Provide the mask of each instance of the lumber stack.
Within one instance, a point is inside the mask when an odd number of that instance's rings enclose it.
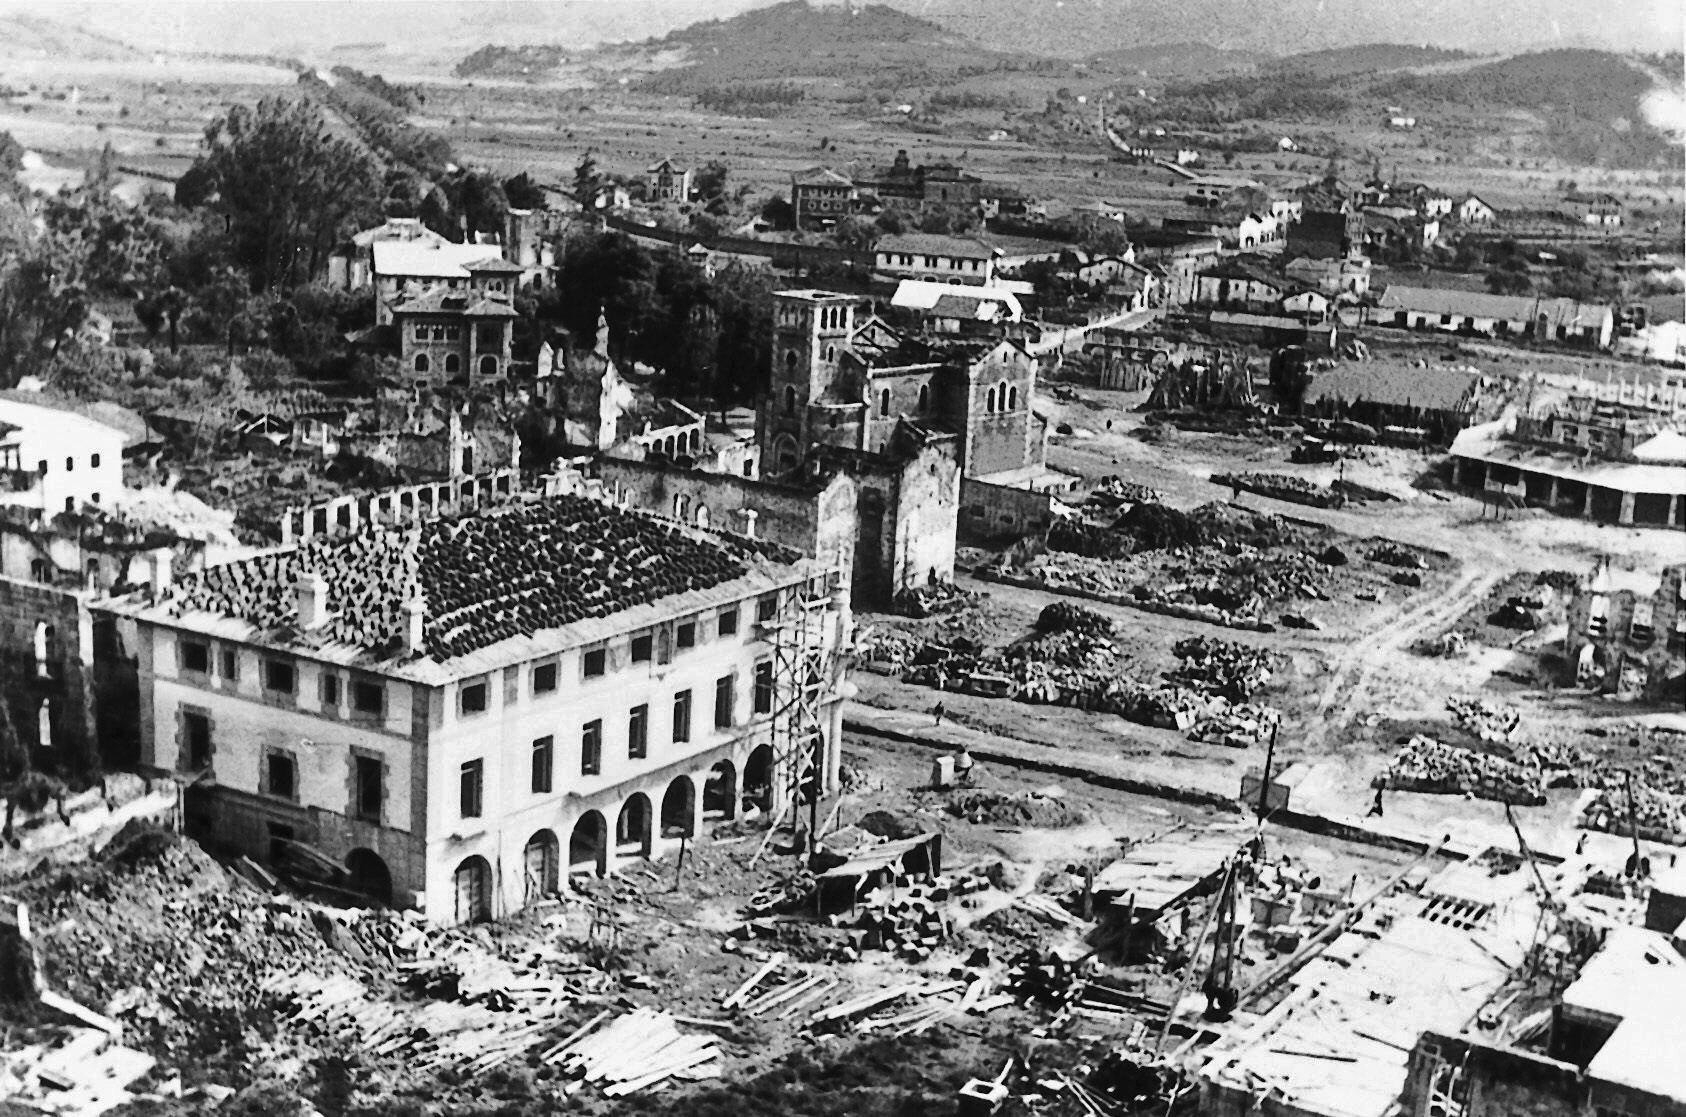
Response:
[[[720,1050],[711,1037],[681,1034],[672,1016],[651,1009],[640,1008],[610,1020],[605,1011],[558,1044],[546,1050],[541,1057],[544,1063],[559,1066],[579,1081],[600,1088],[607,1097],[621,1097],[661,1085],[670,1080],[696,1081],[721,1076]]]

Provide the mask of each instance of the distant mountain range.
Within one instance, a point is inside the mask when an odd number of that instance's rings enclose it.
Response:
[[[981,50],[1069,59],[1158,49],[1210,73],[1190,50],[1276,55],[1385,42],[1490,52],[1584,45],[1624,51],[1678,48],[1686,31],[1686,8],[1676,0],[1628,0],[1593,7],[1573,0],[1148,0],[886,0],[891,6],[968,40]],[[766,5],[766,0],[337,0],[331,4],[310,0],[148,0],[138,3],[121,0],[0,0],[0,16],[36,17],[24,44],[0,36],[0,53],[13,57],[68,31],[89,38],[66,42],[75,58],[101,37],[144,51],[264,53],[318,62],[363,60],[373,66],[430,63],[443,71],[481,45],[550,45],[573,52],[607,43],[641,41]],[[826,0],[830,8],[862,7],[850,0]],[[1159,72],[1151,57],[1135,68]]]
[[[1297,0],[887,0],[895,6],[967,35],[984,46],[1069,58],[1083,57],[1105,48],[1119,49],[1196,41],[1227,49],[1280,54],[1381,42],[1405,43],[1484,52],[1501,52],[1569,46],[1594,46],[1618,50],[1659,50],[1679,48],[1686,22],[1680,0],[1629,0],[1596,6],[1576,0]]]

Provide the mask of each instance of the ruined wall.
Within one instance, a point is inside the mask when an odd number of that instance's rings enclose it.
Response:
[[[737,476],[680,469],[656,463],[604,457],[596,465],[605,496],[634,508],[681,519],[698,526],[743,533],[750,519],[744,513],[754,511],[754,535],[789,546],[811,555],[819,553],[822,534],[819,492]]]
[[[1038,535],[1047,531],[1052,522],[1052,507],[1054,498],[1050,493],[1034,491],[1024,488],[991,484],[968,477],[961,482],[959,497],[959,524],[968,531],[983,537],[1008,535],[1015,536]]]
[[[964,413],[965,428],[964,469],[967,476],[980,476],[1021,468],[1033,463],[1031,406],[1034,399],[1037,361],[1015,347],[1003,345],[969,370]]]
[[[1579,1117],[1585,1110],[1585,1092],[1577,1067],[1527,1051],[1486,1045],[1462,1036],[1448,1036],[1431,1032],[1424,1034],[1410,1056],[1401,1102],[1402,1117],[1436,1117],[1445,1111],[1437,1106],[1437,1093],[1462,1102],[1466,1117]]]
[[[952,442],[928,446],[901,467],[897,483],[895,550],[891,565],[895,590],[953,579],[961,481],[958,457]]]
[[[29,766],[75,778],[89,776],[98,770],[98,752],[91,693],[93,653],[92,624],[78,592],[0,576],[0,701],[4,701],[20,746],[27,750]],[[0,764],[9,764],[20,758],[0,758]]]

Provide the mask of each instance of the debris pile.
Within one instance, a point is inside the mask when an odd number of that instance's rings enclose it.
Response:
[[[1387,788],[1438,794],[1468,794],[1479,798],[1517,805],[1539,805],[1545,802],[1543,775],[1539,768],[1502,757],[1452,745],[1421,735],[1415,735],[1395,753],[1382,778]]]
[[[1281,711],[1267,705],[1245,703],[1234,705],[1219,705],[1202,716],[1187,736],[1191,740],[1222,745],[1233,748],[1251,748],[1264,742],[1281,719]]]
[[[894,611],[902,615],[918,619],[963,611],[977,602],[983,596],[977,592],[965,590],[951,582],[936,582],[927,585],[907,588],[897,593],[892,603]]]
[[[1160,490],[1115,476],[1108,476],[1102,480],[1097,487],[1097,491],[1108,493],[1125,502],[1163,505],[1165,498]]]
[[[1036,623],[1037,629],[1043,632],[1059,632],[1066,631],[1089,635],[1112,636],[1115,627],[1112,621],[1102,613],[1071,602],[1061,601],[1049,604],[1042,611]]]
[[[1521,731],[1521,713],[1515,706],[1497,704],[1482,700],[1453,697],[1447,700],[1446,706],[1459,728],[1482,741],[1496,744],[1513,741]]]
[[[49,982],[73,998],[121,1021],[134,1043],[149,1050],[192,1050],[191,1040],[211,1022],[238,1030],[267,1016],[272,1006],[258,990],[269,975],[305,972],[336,973],[369,969],[373,956],[358,943],[338,940],[331,946],[306,902],[263,896],[226,871],[197,846],[162,830],[136,827],[117,837],[99,860],[54,871],[17,884],[11,894],[30,905],[46,955]]]
[[[1407,548],[1391,543],[1381,543],[1371,548],[1366,556],[1372,561],[1409,570],[1424,570],[1428,568],[1428,562],[1420,554]]]
[[[1212,483],[1239,491],[1249,491],[1274,499],[1323,508],[1338,508],[1346,502],[1341,494],[1297,476],[1258,472],[1214,473],[1211,478]]]
[[[1236,702],[1247,702],[1271,680],[1275,656],[1265,649],[1204,636],[1194,636],[1178,641],[1172,651],[1182,663],[1166,675],[1171,681]]]
[[[1583,828],[1626,835],[1636,828],[1643,839],[1670,844],[1686,844],[1686,796],[1665,791],[1636,780],[1631,801],[1625,786],[1601,788],[1589,802],[1581,815],[1580,824]]]
[[[1039,828],[1064,828],[1080,824],[1087,820],[1086,813],[1059,797],[1033,793],[1013,794],[985,791],[970,791],[951,797],[944,807],[948,813],[971,822],[1003,826]]]

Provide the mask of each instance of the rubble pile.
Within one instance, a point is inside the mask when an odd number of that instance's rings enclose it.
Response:
[[[873,625],[863,625],[855,637],[856,662],[867,669],[889,674],[899,674],[907,669],[926,642],[918,637],[899,630]]]
[[[425,603],[424,638],[427,654],[444,661],[515,636],[611,614],[650,600],[712,587],[743,575],[766,549],[702,539],[648,515],[618,510],[584,497],[559,496],[398,528],[374,529],[343,537],[319,536],[297,548],[211,567],[167,592],[177,611],[203,610],[241,618],[265,630],[297,627],[296,586],[307,574],[320,574],[329,588],[328,617],[321,637],[372,649],[397,650],[407,628],[406,611],[413,599]],[[781,550],[776,561],[791,561]]]
[[[1115,476],[1108,476],[1097,485],[1097,490],[1117,497],[1126,502],[1162,505],[1165,498],[1162,492],[1151,487]]]
[[[1686,844],[1686,796],[1657,788],[1636,779],[1631,802],[1623,780],[1612,782],[1620,785],[1601,788],[1584,809],[1579,823],[1583,828],[1626,835],[1636,827],[1642,839],[1672,844]]]
[[[1200,718],[1188,735],[1190,740],[1221,745],[1233,748],[1251,748],[1264,742],[1281,719],[1280,711],[1268,705],[1248,704],[1227,705],[1219,703]]]
[[[907,588],[897,593],[892,603],[894,611],[902,615],[918,619],[959,612],[974,605],[983,596],[976,592],[963,589],[951,582],[935,582],[927,585]]]
[[[1071,602],[1061,601],[1049,604],[1041,612],[1036,623],[1037,629],[1044,632],[1068,631],[1099,636],[1111,636],[1115,629],[1111,619],[1099,612]]]
[[[1419,553],[1392,543],[1383,543],[1371,548],[1367,554],[1367,558],[1372,561],[1409,570],[1425,570],[1429,567],[1426,559]]]
[[[1468,794],[1479,798],[1518,805],[1539,805],[1545,802],[1543,773],[1538,767],[1491,754],[1451,745],[1422,735],[1415,735],[1395,753],[1382,778],[1387,788],[1438,794]]]
[[[1032,793],[1012,794],[984,791],[970,791],[952,797],[943,807],[948,813],[973,823],[1050,829],[1074,826],[1087,821],[1087,813],[1059,797]]]
[[[1446,706],[1459,728],[1480,740],[1491,743],[1504,743],[1514,740],[1521,731],[1521,712],[1516,707],[1479,700],[1453,697],[1447,700]]]
[[[1114,529],[1078,521],[1060,521],[1051,527],[1048,534],[1048,547],[1054,551],[1101,559],[1124,559],[1134,552],[1135,545],[1131,537]]]
[[[1255,472],[1234,473],[1214,473],[1211,478],[1212,483],[1236,490],[1253,492],[1270,498],[1322,508],[1342,507],[1346,499],[1341,495],[1300,477],[1280,474]]]
[[[1178,641],[1172,650],[1181,663],[1165,676],[1172,681],[1235,702],[1246,702],[1271,679],[1276,656],[1264,649],[1205,636],[1194,636]]]
[[[157,1051],[195,1052],[197,1036],[230,1027],[236,1034],[270,1017],[275,1006],[259,989],[271,974],[374,972],[379,954],[317,922],[313,906],[289,898],[264,896],[227,872],[197,846],[158,829],[131,828],[114,841],[101,859],[41,875],[15,885],[12,894],[29,905],[47,956],[49,982],[74,999],[120,1020],[138,1045]]]

